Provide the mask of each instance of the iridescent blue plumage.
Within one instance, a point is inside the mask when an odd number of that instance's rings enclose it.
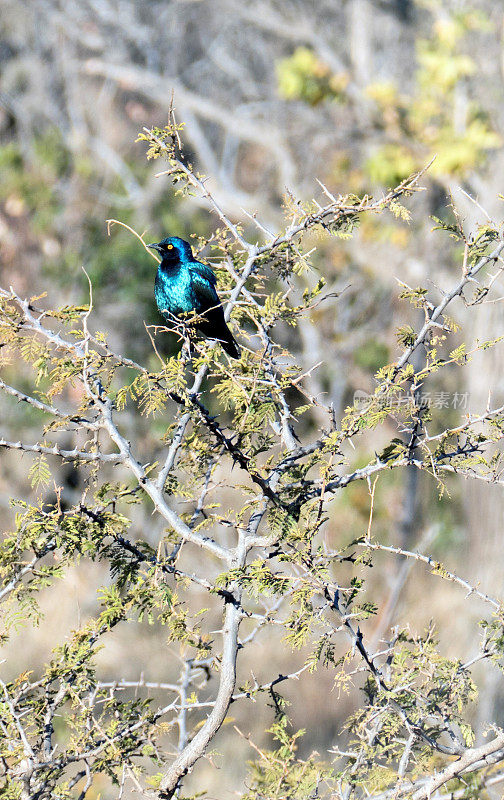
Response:
[[[167,321],[173,321],[173,317],[177,317],[194,312],[203,318],[194,325],[198,331],[208,338],[218,340],[227,354],[236,359],[239,355],[238,347],[225,321],[222,306],[216,291],[216,277],[210,267],[194,259],[190,244],[178,237],[168,237],[160,242],[148,246],[160,252],[162,259],[157,271],[155,282],[155,299],[159,310]]]

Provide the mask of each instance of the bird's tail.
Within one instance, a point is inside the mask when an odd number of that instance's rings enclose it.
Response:
[[[198,331],[211,340],[217,341],[229,356],[236,359],[240,357],[240,349],[231,332],[225,323],[223,319],[211,320],[206,320],[202,323],[198,325]]]
[[[240,357],[240,350],[234,338],[229,331],[229,339],[223,340],[219,340],[224,351],[231,357],[236,359]]]

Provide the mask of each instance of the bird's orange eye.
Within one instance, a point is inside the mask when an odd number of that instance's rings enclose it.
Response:
[[[173,249],[174,246],[172,244],[168,244],[170,245],[167,245],[167,249]]]

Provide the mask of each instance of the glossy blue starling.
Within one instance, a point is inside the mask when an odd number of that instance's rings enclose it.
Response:
[[[219,341],[226,353],[233,358],[239,358],[239,349],[225,321],[222,305],[216,291],[216,277],[210,267],[194,258],[190,244],[178,237],[169,237],[147,246],[157,251],[162,258],[157,271],[155,282],[155,299],[160,312],[169,323],[173,318],[195,312],[199,318],[195,325],[197,331],[207,338]]]

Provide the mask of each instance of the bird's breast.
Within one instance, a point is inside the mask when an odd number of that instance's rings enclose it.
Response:
[[[189,313],[194,307],[194,302],[190,276],[187,270],[181,270],[174,274],[168,274],[158,269],[155,282],[155,297],[158,308],[162,313],[166,311],[175,316],[185,313]]]

